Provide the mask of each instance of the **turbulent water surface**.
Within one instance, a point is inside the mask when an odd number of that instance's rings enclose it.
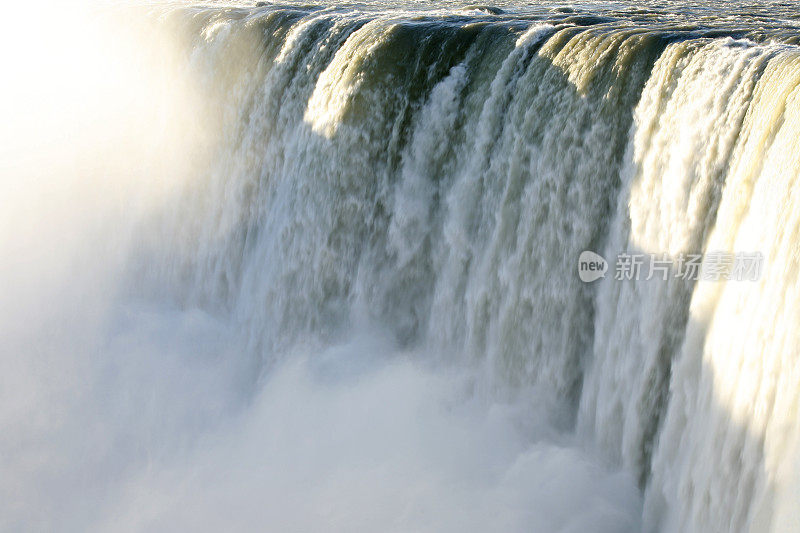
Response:
[[[664,2],[455,4],[165,4],[18,8],[1,42],[9,81],[3,100],[0,227],[0,529],[10,531],[287,531],[800,532],[800,14],[792,2]],[[654,254],[674,264],[688,254],[759,252],[764,268],[758,280],[613,279],[618,254]],[[577,275],[578,256],[591,249],[612,263],[605,278],[586,284]]]

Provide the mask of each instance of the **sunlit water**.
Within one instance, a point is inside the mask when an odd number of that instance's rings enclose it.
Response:
[[[11,531],[732,531],[798,531],[800,488],[800,282],[800,59],[797,9],[789,2],[729,3],[723,9],[701,2],[602,2],[465,5],[460,3],[346,4],[209,4],[48,5],[11,8],[2,38],[4,77],[0,147],[0,529]],[[758,281],[615,280],[612,273],[589,285],[578,278],[577,258],[586,249],[612,260],[619,252],[656,254],[672,261],[688,253],[760,252],[765,261]]]

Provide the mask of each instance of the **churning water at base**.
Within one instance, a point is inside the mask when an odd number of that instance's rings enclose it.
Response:
[[[155,5],[11,12],[26,24],[0,41],[11,76],[1,107],[11,127],[3,131],[0,206],[0,529],[58,531],[581,531],[800,531],[800,356],[800,59],[797,14],[780,3],[740,3],[724,12],[685,3],[655,3],[645,8],[609,1],[604,4],[468,6]],[[687,254],[762,253],[765,268],[757,281],[613,279],[617,254],[655,254],[674,264]],[[578,278],[577,259],[590,249],[612,262],[607,276],[589,285]]]

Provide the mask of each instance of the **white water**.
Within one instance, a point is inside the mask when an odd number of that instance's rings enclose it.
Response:
[[[78,11],[42,16],[39,26],[8,38],[29,53],[9,63],[17,76],[3,99],[14,128],[3,135],[0,320],[0,530],[547,531],[794,531],[797,526],[800,365],[798,361],[798,137],[800,58],[791,45],[722,37],[665,42],[658,28],[593,30],[557,21],[479,26],[433,19],[412,24],[400,11],[291,14],[286,11],[159,8],[145,16],[129,8],[122,26],[113,15],[87,19]],[[578,254],[590,248],[612,258],[621,251],[677,255],[698,251],[761,251],[767,268],[759,282],[580,282],[575,271]]]

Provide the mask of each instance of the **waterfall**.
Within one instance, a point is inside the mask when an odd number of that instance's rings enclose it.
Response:
[[[797,526],[796,502],[800,489],[800,282],[800,57],[792,32],[780,26],[762,30],[743,20],[702,27],[653,12],[652,19],[627,12],[537,8],[524,14],[513,9],[421,10],[277,5],[196,7],[178,4],[126,10],[150,44],[134,52],[151,71],[142,121],[144,146],[118,166],[101,167],[99,176],[128,172],[130,183],[98,225],[97,239],[116,255],[99,261],[108,279],[90,309],[101,325],[76,341],[68,373],[87,371],[86,405],[109,404],[73,424],[107,436],[90,471],[109,473],[90,495],[115,487],[101,513],[69,523],[68,529],[223,528],[230,524],[206,508],[198,519],[179,510],[186,505],[248,509],[229,523],[248,529],[258,520],[275,520],[267,529],[328,529],[606,531],[790,531]],[[764,268],[753,280],[686,279],[674,274],[685,256],[744,253],[758,253]],[[45,349],[38,344],[60,314],[24,327],[7,320],[7,354],[58,354],[65,349],[59,332]],[[619,254],[657,257],[670,264],[667,279],[616,279]],[[578,256],[593,250],[610,264],[604,278],[585,284],[577,274]],[[24,405],[0,421],[35,443],[61,438],[18,421],[31,416]],[[369,488],[378,486],[400,511],[335,506],[337,491],[369,506]],[[74,302],[95,278],[97,250],[76,254],[92,267],[68,285]],[[12,479],[46,495],[54,483],[15,467]],[[9,529],[18,529],[29,512],[22,500],[8,506]],[[47,502],[44,529],[69,513]],[[0,445],[18,458],[24,445],[6,438]],[[263,518],[255,510],[261,497],[276,504]],[[62,313],[83,327],[84,307]],[[118,415],[143,431],[116,427]],[[186,489],[193,479],[214,489]],[[365,435],[354,450],[348,435]],[[64,473],[67,486],[82,477]],[[395,442],[415,458],[393,451]]]

